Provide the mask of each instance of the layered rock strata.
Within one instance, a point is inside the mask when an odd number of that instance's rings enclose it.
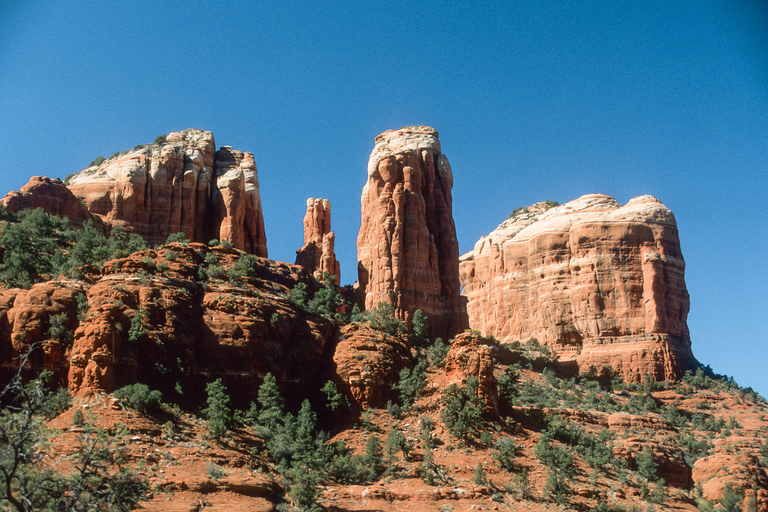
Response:
[[[588,195],[557,207],[541,203],[517,212],[490,234],[477,242],[474,250],[461,257],[460,270],[463,293],[468,299],[468,311],[471,327],[505,342],[524,341],[533,338],[560,353],[561,359],[575,359],[583,372],[593,366],[610,365],[629,381],[640,381],[645,374],[660,380],[678,377],[697,364],[692,354],[686,318],[689,308],[689,298],[684,279],[684,266],[675,219],[671,211],[652,196],[636,197],[623,207],[612,198],[604,195]]]
[[[340,266],[334,251],[335,241],[335,236],[331,228],[331,211],[330,200],[310,198],[307,201],[307,209],[303,220],[304,230],[304,245],[297,251],[296,264],[301,266],[314,275],[317,279],[322,280],[325,273],[331,276],[335,276],[335,282],[340,284]]]
[[[375,146],[369,158],[368,177],[361,196],[362,223],[357,240],[360,302],[370,311],[379,301],[394,304],[396,317],[408,322],[415,310],[420,309],[429,317],[430,336],[449,338],[468,326],[464,300],[461,296],[458,274],[458,246],[452,212],[452,195],[453,175],[447,158],[442,154],[437,131],[429,127],[418,126],[387,131],[376,137]]]
[[[212,132],[198,130],[185,130],[169,134],[165,143],[140,146],[84,170],[69,179],[68,188],[90,214],[95,215],[109,228],[119,225],[144,237],[150,245],[162,244],[171,233],[183,233],[192,241],[205,243],[212,239],[227,239],[237,248],[263,257],[267,256],[266,242],[256,166],[252,154],[225,146],[217,152]],[[46,206],[49,195],[41,191],[38,203],[50,213],[69,215],[61,208]]]

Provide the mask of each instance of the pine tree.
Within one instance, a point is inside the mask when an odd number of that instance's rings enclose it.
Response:
[[[229,405],[230,399],[221,379],[218,379],[206,386],[207,398],[208,407],[203,411],[208,420],[208,428],[210,433],[215,437],[222,437],[231,424],[232,420],[232,413]]]
[[[257,434],[263,437],[267,438],[271,437],[276,430],[283,416],[283,400],[278,387],[276,379],[271,373],[267,373],[262,384],[259,388],[258,395],[259,411],[256,418],[256,424],[254,428]]]

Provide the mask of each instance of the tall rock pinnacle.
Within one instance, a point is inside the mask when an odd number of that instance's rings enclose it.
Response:
[[[362,192],[361,203],[362,223],[357,242],[359,292],[368,311],[381,301],[394,304],[396,317],[409,322],[415,310],[420,309],[429,317],[430,336],[448,339],[468,327],[466,300],[460,294],[458,266],[458,245],[452,211],[452,172],[448,160],[441,152],[437,131],[424,125],[385,131],[375,138],[375,146],[369,158],[367,182]]]
[[[303,221],[304,227],[304,246],[297,251],[296,264],[303,267],[317,278],[322,280],[325,271],[331,276],[336,276],[335,282],[340,284],[340,267],[334,252],[335,239],[334,232],[330,230],[331,224],[331,211],[330,200],[310,198],[307,201],[307,210]]]

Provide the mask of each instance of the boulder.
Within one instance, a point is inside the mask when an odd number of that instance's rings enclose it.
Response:
[[[340,391],[351,398],[354,405],[364,410],[373,407],[384,408],[388,400],[397,401],[397,396],[393,388],[398,383],[400,370],[413,366],[410,350],[402,338],[372,329],[367,324],[353,323],[342,327],[339,340],[333,355],[333,379]]]
[[[444,370],[445,378],[448,383],[461,383],[471,376],[476,378],[478,382],[478,396],[484,403],[486,407],[486,412],[492,412],[495,416],[499,416],[499,408],[496,381],[494,377],[494,353],[498,350],[493,342],[471,332],[466,332],[456,336],[451,343],[447,356]]]

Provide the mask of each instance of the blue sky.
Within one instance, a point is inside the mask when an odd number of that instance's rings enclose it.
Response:
[[[253,152],[258,166],[270,258],[292,262],[302,241],[301,223],[307,197],[330,198],[343,284],[355,281],[355,242],[360,223],[360,194],[374,137],[383,130],[421,123],[435,127],[454,170],[454,214],[462,253],[518,207],[546,199],[564,202],[592,192],[609,194],[623,203],[640,194],[653,194],[673,210],[677,218],[691,300],[689,321],[694,353],[699,360],[768,396],[766,229],[768,225],[768,7],[765,1],[405,2],[210,2],[0,1],[0,193],[20,188],[33,174],[60,177],[81,170],[96,157],[152,141],[156,135],[186,128],[211,129],[218,143]]]

